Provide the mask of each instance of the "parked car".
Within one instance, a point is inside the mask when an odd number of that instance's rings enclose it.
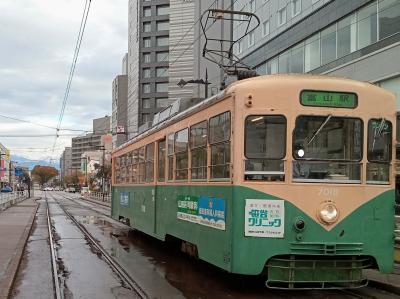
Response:
[[[2,188],[1,188],[0,192],[5,193],[12,192],[13,190],[10,186],[6,186]]]
[[[73,193],[77,192],[76,191],[75,187],[69,187],[65,189],[65,192]]]
[[[54,191],[54,188],[52,187],[46,187],[42,190],[45,191]]]

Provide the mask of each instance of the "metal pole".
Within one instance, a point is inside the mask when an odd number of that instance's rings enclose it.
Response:
[[[205,83],[205,97],[207,100],[208,96],[208,82],[209,84],[208,79],[208,69],[206,68]]]
[[[102,157],[102,194],[103,192],[102,196],[102,200],[104,203],[105,195],[105,165],[105,147],[103,147],[102,150],[103,150]]]

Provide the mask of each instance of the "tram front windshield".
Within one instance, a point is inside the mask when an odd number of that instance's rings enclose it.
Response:
[[[330,115],[323,116],[299,116],[296,120],[296,125],[293,136],[293,181],[330,181],[340,183],[361,183],[361,173],[362,145],[363,125],[362,120],[355,118],[337,117]]]

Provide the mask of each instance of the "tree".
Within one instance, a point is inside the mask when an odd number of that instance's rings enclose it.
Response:
[[[50,180],[58,175],[58,170],[53,167],[47,166],[36,165],[33,169],[32,171],[32,175],[37,182],[42,186]]]

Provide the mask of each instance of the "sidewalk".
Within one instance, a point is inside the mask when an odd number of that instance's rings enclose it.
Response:
[[[34,199],[30,198],[23,201],[15,205],[0,213],[0,299],[6,299],[10,290],[20,262],[34,219],[36,212],[38,206]]]

